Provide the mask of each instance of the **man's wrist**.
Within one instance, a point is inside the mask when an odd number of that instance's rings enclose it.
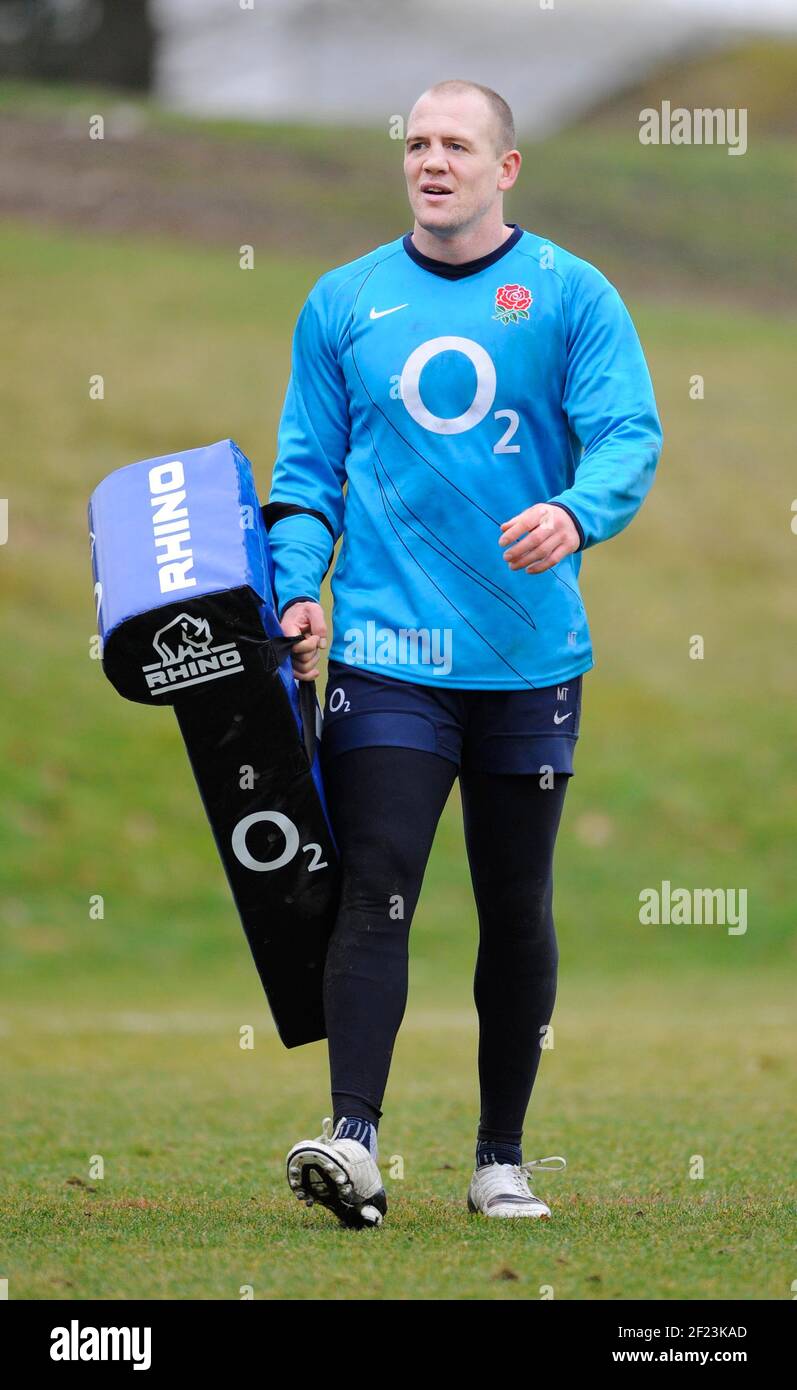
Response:
[[[565,511],[574,523],[578,534],[579,540],[578,550],[583,550],[585,543],[585,534],[581,523],[576,515],[567,505],[557,501],[552,501],[547,505],[555,506]]]
[[[284,614],[290,606],[302,602],[306,602],[319,603],[318,599],[314,597],[306,595],[302,595],[290,599],[280,606],[278,610],[278,617],[281,621]]]

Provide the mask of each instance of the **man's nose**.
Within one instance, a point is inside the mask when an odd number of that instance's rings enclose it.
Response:
[[[447,157],[443,148],[429,150],[423,166],[425,172],[438,172],[443,168],[447,167]]]

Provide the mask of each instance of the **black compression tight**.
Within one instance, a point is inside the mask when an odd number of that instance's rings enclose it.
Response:
[[[322,766],[327,802],[341,856],[343,875],[341,902],[326,961],[324,992],[334,1118],[355,1114],[378,1123],[396,1037],[405,1011],[408,988],[408,938],[437,824],[458,772],[454,763],[437,755],[409,749],[377,746],[354,749],[328,758]],[[537,775],[462,772],[460,780],[466,847],[479,920],[479,943],[473,991],[479,1020],[480,1139],[518,1144],[541,1055],[541,1042],[555,1002],[558,952],[551,907],[553,853],[568,777],[557,773],[552,789],[541,788]]]

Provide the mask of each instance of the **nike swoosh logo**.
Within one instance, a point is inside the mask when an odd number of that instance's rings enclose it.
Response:
[[[561,716],[555,711],[553,718],[556,725],[563,723],[566,719],[570,718],[573,712],[572,711],[567,714]]]
[[[407,303],[390,308],[377,311],[375,307],[372,307],[370,311],[370,319],[375,320],[409,306]]]

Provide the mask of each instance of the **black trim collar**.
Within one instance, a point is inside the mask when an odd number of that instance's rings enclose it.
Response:
[[[458,279],[475,274],[487,268],[507,254],[517,243],[523,234],[523,228],[516,224],[509,223],[504,225],[514,227],[513,233],[497,249],[479,258],[463,263],[451,263],[429,257],[419,251],[412,241],[411,232],[403,236],[403,248],[411,259],[424,269],[447,279]]]

